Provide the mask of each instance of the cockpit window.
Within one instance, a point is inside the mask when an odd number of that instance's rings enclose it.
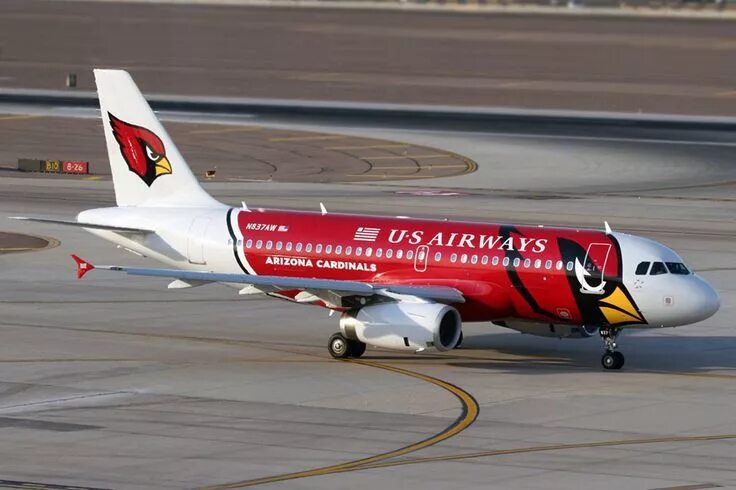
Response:
[[[646,275],[649,269],[650,263],[651,262],[645,261],[644,262],[640,262],[637,267],[635,273],[637,275]]]
[[[682,263],[668,262],[667,261],[666,265],[670,272],[670,273],[678,275],[689,275],[690,273],[689,269]]]
[[[663,262],[654,262],[651,269],[650,274],[651,275],[659,275],[666,274],[667,270]]]

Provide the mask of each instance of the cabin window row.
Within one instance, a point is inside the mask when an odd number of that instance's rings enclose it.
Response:
[[[326,244],[328,245],[296,242],[298,243],[277,241],[248,239],[245,244],[246,249],[260,249],[291,252],[320,253],[361,257],[391,258],[413,260],[415,255],[413,250],[405,251],[401,249],[396,250],[368,247],[357,247]],[[550,260],[513,258],[513,260],[508,257],[502,259],[497,256],[490,258],[486,255],[452,253],[449,258],[451,263],[492,265],[497,266],[501,263],[505,268],[512,264],[516,268],[522,267],[529,269],[563,270],[572,271],[575,264],[571,261],[566,264],[561,260],[554,261]],[[436,252],[433,257],[435,262],[440,262],[443,256],[442,252]],[[424,251],[420,250],[416,260],[425,261]],[[238,240],[238,245],[242,245],[242,240]]]

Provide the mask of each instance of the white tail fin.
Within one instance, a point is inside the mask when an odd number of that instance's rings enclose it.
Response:
[[[116,199],[118,206],[156,206],[211,207],[222,206],[203,190],[182,156],[127,72],[120,70],[94,70]]]

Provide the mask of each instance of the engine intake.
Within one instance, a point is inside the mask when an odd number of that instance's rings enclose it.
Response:
[[[343,313],[340,320],[340,329],[347,338],[360,341],[366,344],[389,349],[417,352],[427,349],[446,351],[455,348],[460,338],[462,322],[457,310],[448,305],[433,303],[389,303],[385,304],[373,305]]]

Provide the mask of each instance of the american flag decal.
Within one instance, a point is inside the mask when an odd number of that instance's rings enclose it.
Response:
[[[280,232],[288,232],[289,228],[288,226],[284,225],[279,225],[277,231]]]
[[[362,241],[375,242],[381,229],[379,228],[358,227],[356,231],[354,236],[354,240],[358,241]]]

